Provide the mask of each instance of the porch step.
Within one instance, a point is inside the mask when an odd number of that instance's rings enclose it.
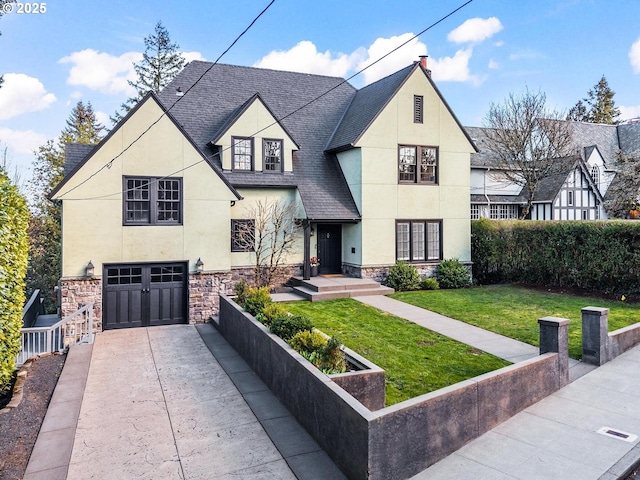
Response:
[[[359,296],[378,295],[386,295],[394,292],[393,288],[382,286],[374,280],[349,277],[337,275],[339,276],[320,276],[305,280],[301,277],[292,277],[293,293],[297,294],[310,301],[318,301]]]
[[[342,298],[376,295],[385,295],[394,293],[394,289],[384,286],[380,286],[372,288],[343,289],[341,290],[316,291],[305,286],[293,287],[293,292],[312,302]]]

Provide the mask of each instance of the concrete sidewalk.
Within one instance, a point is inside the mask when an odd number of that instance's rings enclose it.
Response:
[[[640,460],[640,445],[637,438],[640,434],[640,345],[572,383],[513,417],[413,478],[417,480],[463,479],[506,480],[514,479],[531,480],[561,479],[566,480],[612,480],[624,477],[632,466]],[[604,428],[619,433],[609,434],[598,433]],[[625,439],[622,435],[633,435]]]
[[[104,332],[98,335],[92,350],[84,346],[72,347],[61,378],[62,382],[68,369],[85,372],[77,387],[67,381],[61,386],[70,391],[85,391],[75,409],[76,426],[69,409],[55,407],[48,412],[43,426],[61,424],[59,417],[66,416],[65,428],[49,428],[42,440],[39,436],[27,470],[26,479],[83,479],[87,478],[209,479],[343,479],[343,475],[326,454],[277,400],[248,366],[210,324],[129,329]]]
[[[539,355],[539,348],[474,326],[385,296],[365,296],[353,298],[358,301],[374,307],[401,318],[411,321],[428,329],[514,363],[529,359]],[[595,369],[595,367],[569,358],[570,376],[570,382]]]

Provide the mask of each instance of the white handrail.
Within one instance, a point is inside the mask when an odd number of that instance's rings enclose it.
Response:
[[[46,353],[60,352],[71,345],[81,343],[93,343],[94,338],[93,327],[93,302],[82,307],[72,314],[62,319],[49,327],[34,327],[21,329],[21,349],[15,362],[19,367],[29,358]]]

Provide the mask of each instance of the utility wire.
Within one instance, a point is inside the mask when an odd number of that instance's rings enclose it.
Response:
[[[296,109],[277,119],[272,123],[253,133],[252,137],[290,117],[322,98],[351,80],[373,66],[444,21],[474,1],[472,0],[467,0],[467,1],[433,23],[421,31],[388,52],[376,60],[321,94]],[[88,181],[106,167],[110,169],[110,164],[121,155],[138,140],[154,125],[162,118],[162,116],[157,120],[124,150],[99,170],[73,188],[61,195],[61,197],[69,193]],[[205,155],[205,158],[169,174],[149,181],[148,185],[171,177],[177,174],[185,171],[208,160],[208,156]],[[84,198],[78,200],[91,200],[107,198],[133,191],[141,187],[137,187],[130,189],[126,189],[109,194],[93,197]],[[191,87],[185,91],[184,96],[213,68],[217,62],[231,47],[231,45],[198,79]],[[273,0],[242,34],[244,34],[250,27],[271,5],[276,0]],[[227,147],[211,156],[211,158],[217,156],[221,153],[230,149],[232,147]],[[169,110],[178,103],[178,99]],[[232,45],[236,43],[237,39]]]
[[[199,83],[202,79],[220,60],[248,31],[267,10],[274,4],[276,0],[271,0],[270,2],[235,39],[219,56],[182,95],[167,109],[136,138],[126,147],[108,162],[95,172],[77,185],[60,195],[60,199],[86,183],[105,169],[110,169],[114,161],[123,155],[148,132],[177,105],[182,98]]]

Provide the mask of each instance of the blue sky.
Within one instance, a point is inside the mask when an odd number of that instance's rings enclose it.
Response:
[[[549,107],[568,111],[605,74],[625,119],[640,116],[640,3],[636,0],[579,0],[551,1],[475,0],[461,10],[352,81],[357,88],[400,69],[427,52],[434,80],[463,125],[480,126],[491,102],[500,102],[511,92],[518,93],[526,89],[545,91]],[[18,6],[0,19],[0,73],[6,76],[0,92],[0,147],[8,147],[9,160],[28,180],[36,146],[58,136],[77,100],[90,101],[101,120],[110,127],[108,118],[131,93],[126,80],[134,77],[131,64],[142,56],[144,37],[151,33],[156,22],[161,20],[188,59],[215,60],[266,5],[268,0],[152,1],[113,0],[107,3],[75,0],[45,1],[46,13],[17,13]],[[350,0],[276,0],[267,12],[224,58],[223,63],[291,70],[346,77],[464,3],[464,0]]]

